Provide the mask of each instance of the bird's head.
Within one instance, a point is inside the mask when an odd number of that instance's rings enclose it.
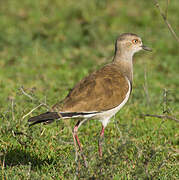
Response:
[[[115,48],[116,54],[117,52],[122,53],[129,54],[133,56],[135,53],[141,50],[152,51],[152,49],[144,45],[143,46],[142,39],[140,37],[135,34],[129,33],[126,33],[122,34],[118,37],[116,43]]]

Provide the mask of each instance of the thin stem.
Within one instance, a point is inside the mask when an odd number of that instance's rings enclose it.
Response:
[[[142,116],[155,117],[164,119],[168,119],[173,120],[179,123],[179,119],[176,118],[172,116],[164,115],[160,115],[146,114],[142,114]]]
[[[163,12],[159,4],[158,0],[154,0],[155,2],[155,6],[158,8],[159,12],[163,19],[169,30],[178,43],[179,43],[179,38],[176,34],[171,25],[167,19],[167,12],[165,12],[165,15]],[[168,12],[168,6],[167,4],[167,9],[166,9]],[[168,1],[167,2],[168,4]]]

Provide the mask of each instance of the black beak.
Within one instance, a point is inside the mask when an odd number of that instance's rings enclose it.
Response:
[[[144,49],[142,50],[151,51],[152,51],[152,49],[144,45],[140,46]]]

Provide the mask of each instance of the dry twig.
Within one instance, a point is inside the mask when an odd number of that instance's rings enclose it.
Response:
[[[173,29],[171,25],[167,19],[167,15],[168,9],[169,0],[167,0],[166,8],[165,13],[163,12],[159,4],[158,0],[154,0],[155,2],[155,6],[158,8],[159,12],[163,19],[169,30],[178,43],[179,43],[179,38]]]
[[[43,103],[39,105],[34,108],[22,117],[22,120],[29,115],[35,110],[42,106],[46,106],[47,105]]]
[[[179,119],[176,118],[172,116],[164,115],[159,115],[145,114],[141,114],[142,117],[148,116],[149,117],[155,117],[163,119],[168,119],[173,120],[179,123]]]
[[[27,93],[25,91],[23,87],[20,87],[20,90],[22,93],[23,94],[32,100],[39,102],[39,104],[41,104],[47,108],[48,111],[50,108],[46,103],[46,99],[45,97],[45,102],[41,102],[37,99],[33,97]]]
[[[22,87],[20,87],[20,91],[26,96],[32,100],[34,100],[34,98],[32,96],[25,92],[24,88]]]
[[[33,97],[27,93],[25,91],[23,87],[20,87],[20,90],[22,93],[23,94],[29,98],[30,99],[34,101],[36,101],[40,104],[31,110],[26,114],[22,117],[22,120],[28,116],[35,110],[42,106],[45,106],[47,109],[48,111],[50,109],[48,105],[46,103],[46,99],[45,97],[45,102],[41,102],[37,99]]]

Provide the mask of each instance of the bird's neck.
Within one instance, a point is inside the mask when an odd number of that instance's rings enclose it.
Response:
[[[133,60],[133,54],[122,52],[124,53],[116,52],[113,59],[113,63],[115,63],[118,67],[119,65],[120,71],[121,71],[123,75],[127,77],[132,84],[133,78],[133,63],[132,58]]]

